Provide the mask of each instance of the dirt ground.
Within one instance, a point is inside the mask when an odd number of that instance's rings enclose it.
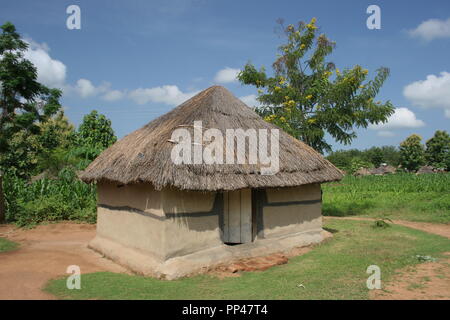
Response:
[[[70,223],[62,223],[41,225],[33,229],[22,229],[9,225],[0,225],[0,236],[20,244],[19,248],[13,251],[0,253],[0,300],[5,299],[56,299],[51,295],[41,290],[49,280],[66,275],[67,267],[71,265],[79,265],[82,274],[101,271],[107,271],[123,273],[131,273],[124,268],[103,257],[99,254],[87,248],[87,244],[95,235],[95,225]],[[207,271],[221,278],[231,276],[237,276],[243,271],[259,271],[288,262],[288,258],[308,252],[312,247],[294,248],[288,252],[261,257],[242,259],[226,265],[220,265]],[[332,237],[330,233],[324,231],[324,238]]]
[[[241,272],[246,272],[263,271],[275,266],[288,263],[289,259],[296,256],[302,255],[310,251],[314,248],[314,244],[309,246],[296,247],[282,253],[277,253],[265,256],[240,259],[231,263],[221,264],[210,269],[207,272],[220,278],[240,276]],[[323,240],[327,240],[331,238],[332,234],[325,230],[322,232]]]
[[[21,244],[18,249],[8,252],[0,253],[0,299],[55,299],[55,297],[41,290],[49,280],[65,275],[68,265],[78,265],[83,273],[102,271],[129,273],[127,270],[87,248],[87,244],[95,235],[95,225],[68,223],[56,223],[58,224],[41,225],[33,229],[20,229],[10,225],[0,225],[0,236]],[[450,299],[450,251],[447,259],[441,259],[435,262],[428,262],[399,271],[399,276],[384,286],[382,290],[375,290],[371,292],[371,299]],[[238,261],[232,264],[220,266],[210,271],[222,277],[238,275],[240,271],[251,271],[264,270],[272,266],[287,263],[289,257],[307,253],[311,248],[298,248],[286,253]],[[443,225],[402,221],[394,221],[394,223],[436,234],[450,238],[450,225]],[[356,217],[344,219],[361,220],[371,220]],[[326,217],[325,219],[335,219]]]
[[[46,293],[41,290],[49,280],[66,274],[67,267],[71,265],[78,265],[82,273],[87,273],[101,271],[126,272],[125,269],[110,261],[86,247],[88,242],[95,236],[95,225],[67,223],[60,223],[56,224],[42,225],[32,229],[19,229],[9,225],[0,225],[0,236],[20,244],[19,248],[13,251],[0,253],[0,299],[55,299],[52,295]]]
[[[431,262],[425,262],[412,267],[409,267],[398,271],[398,275],[393,280],[386,284],[382,284],[382,290],[372,290],[369,298],[377,300],[450,300],[450,251],[444,254],[449,257]],[[393,223],[446,237],[450,239],[450,224],[439,224],[418,222],[414,222],[399,220],[392,220]],[[325,219],[369,220],[375,220],[375,219],[356,217],[347,217],[343,218],[331,217],[326,217]]]

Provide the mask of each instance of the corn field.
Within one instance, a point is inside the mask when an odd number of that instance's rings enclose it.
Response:
[[[21,226],[31,226],[43,221],[74,220],[94,223],[96,218],[96,189],[95,185],[86,184],[78,180],[72,170],[64,169],[59,174],[58,179],[49,179],[45,178],[32,182],[28,182],[13,175],[5,175],[3,185],[5,194],[6,210],[6,218],[8,222],[14,222]]]
[[[344,216],[359,215],[386,218],[392,218],[446,223],[450,223],[450,173],[417,175],[413,174],[402,173],[382,176],[366,176],[362,177],[346,176],[341,182],[323,184],[323,209],[324,215],[337,216]]]

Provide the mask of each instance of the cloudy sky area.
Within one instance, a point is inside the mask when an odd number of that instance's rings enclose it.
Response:
[[[392,73],[376,100],[390,100],[398,108],[388,123],[358,130],[358,137],[350,147],[333,143],[334,148],[365,148],[374,145],[396,145],[412,133],[418,133],[428,140],[437,129],[450,129],[450,1],[423,1],[300,1],[249,1],[189,0],[72,1],[58,0],[48,1],[15,0],[1,3],[0,22],[12,21],[31,47],[25,56],[37,65],[40,80],[47,85],[64,89],[62,102],[71,121],[78,125],[85,114],[95,109],[109,117],[118,136],[122,137],[169,110],[203,89],[215,84],[222,84],[250,106],[255,105],[256,89],[239,84],[235,79],[236,72],[248,61],[269,69],[276,56],[276,48],[284,41],[274,31],[276,18],[284,18],[287,24],[316,17],[322,32],[338,43],[336,49],[330,58],[341,69],[359,64],[371,71],[370,76],[380,66],[390,67]],[[81,30],[67,30],[66,25],[66,7],[75,3],[81,7]],[[372,3],[381,7],[381,30],[369,30],[366,26],[366,9]]]

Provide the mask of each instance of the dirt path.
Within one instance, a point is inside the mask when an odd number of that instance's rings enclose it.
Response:
[[[370,299],[381,300],[450,300],[450,251],[444,254],[449,257],[432,262],[427,262],[414,266],[399,270],[397,275],[388,283],[383,284],[382,290],[372,290],[370,293]],[[450,239],[450,224],[439,224],[419,222],[413,222],[401,220],[392,220],[393,223],[426,232],[439,235]],[[375,219],[358,217],[325,217],[325,220],[330,219],[362,220],[369,221],[377,220]]]
[[[82,273],[87,273],[101,271],[126,272],[126,270],[91,250],[86,247],[88,242],[95,236],[95,225],[67,223],[57,223],[59,224],[42,225],[30,230],[16,228],[10,225],[0,225],[0,236],[20,244],[19,248],[13,251],[0,253],[0,299],[55,299],[52,295],[46,293],[41,290],[49,280],[66,274],[67,266],[72,265],[78,265]]]

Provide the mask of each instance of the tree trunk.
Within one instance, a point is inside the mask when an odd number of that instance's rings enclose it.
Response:
[[[5,221],[5,203],[3,191],[2,180],[3,178],[1,172],[0,173],[0,223],[4,223]]]

